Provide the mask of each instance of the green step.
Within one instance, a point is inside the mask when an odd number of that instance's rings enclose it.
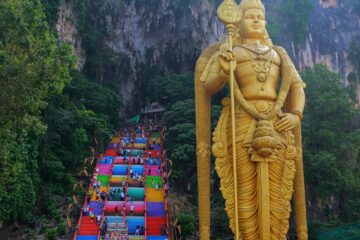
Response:
[[[149,138],[160,138],[160,133],[158,132],[153,132],[150,136]]]
[[[129,240],[144,240],[144,236],[135,236],[133,235],[131,236],[132,235],[128,236]]]
[[[129,196],[136,198],[133,200],[138,201],[143,201],[144,199],[144,188],[128,188],[128,192]]]
[[[159,176],[147,176],[146,179],[146,187],[148,188],[152,188],[152,181],[154,178],[154,187],[156,183],[159,183],[159,187],[162,188],[162,178]]]
[[[102,182],[102,186],[107,186],[109,181],[110,177],[109,175],[98,175],[97,180]]]
[[[143,153],[143,150],[138,150],[134,149],[132,152],[132,156],[135,157],[139,155],[140,157]]]

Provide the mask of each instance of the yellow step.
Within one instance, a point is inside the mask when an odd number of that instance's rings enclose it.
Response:
[[[156,190],[156,189],[151,188],[147,188],[146,191],[146,201],[151,202],[163,202],[164,200],[164,194],[163,189]]]

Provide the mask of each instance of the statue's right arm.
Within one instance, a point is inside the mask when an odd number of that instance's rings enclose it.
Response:
[[[217,57],[212,61],[208,76],[206,80],[204,85],[207,93],[211,96],[215,94],[221,90],[224,86],[229,78],[229,75],[225,74],[221,66],[220,65],[219,60]]]

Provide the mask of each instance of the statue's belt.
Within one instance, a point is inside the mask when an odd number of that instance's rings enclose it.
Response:
[[[254,133],[256,129],[257,120],[252,116],[245,111],[239,104],[235,104],[235,114],[238,115],[238,116],[235,122],[240,121],[240,125],[243,124],[241,121],[243,119],[245,120],[246,118],[250,121],[248,127],[247,133],[246,133],[244,138],[238,138],[237,137],[236,142],[241,142],[241,146],[248,147],[252,144],[253,138]],[[248,103],[252,106],[260,113],[266,113],[272,110],[275,103],[275,100],[247,100]],[[276,114],[271,121],[272,122],[277,120],[278,118]]]
[[[273,107],[275,103],[275,100],[247,100],[248,103],[252,106],[260,113],[266,113],[270,111]],[[240,111],[240,112],[244,111],[240,105],[241,104],[236,104],[236,111]]]

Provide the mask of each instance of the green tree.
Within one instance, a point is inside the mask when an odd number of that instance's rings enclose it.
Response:
[[[195,144],[194,105],[194,99],[186,99],[188,100],[180,101],[176,102],[165,114],[164,119],[166,126],[169,126],[168,132],[168,136],[166,140],[166,148],[169,154],[169,157],[173,160],[175,169],[174,173],[173,178],[177,180],[179,185],[185,186],[194,175],[195,173]]]
[[[323,65],[317,65],[312,69],[307,69],[302,72],[302,75],[307,84],[306,93],[307,101],[303,126],[305,177],[310,195],[308,197],[311,203],[312,216],[327,221],[332,221],[338,219],[342,221],[354,221],[359,219],[359,199],[360,187],[359,161],[360,131],[355,123],[356,111],[353,103],[349,97],[337,74],[330,71]]]
[[[90,153],[89,147],[92,147],[98,151],[101,151],[115,128],[119,123],[119,112],[122,105],[117,94],[109,88],[104,87],[85,78],[79,72],[73,71],[73,80],[64,90],[63,94],[54,95],[50,100],[48,107],[43,113],[43,120],[48,124],[48,130],[46,134],[42,136],[40,148],[40,168],[42,173],[42,177],[48,181],[55,183],[62,188],[61,182],[66,185],[66,174],[73,171],[82,164],[82,160]]]
[[[70,80],[69,70],[74,64],[74,59],[68,47],[58,45],[56,39],[49,30],[42,4],[39,0],[22,1],[18,0],[5,0],[0,2],[0,29],[0,85],[1,89],[0,98],[0,143],[1,147],[0,166],[0,220],[24,220],[29,219],[36,200],[36,191],[39,181],[37,158],[38,137],[46,131],[46,125],[42,122],[40,114],[47,105],[47,100],[51,94],[58,94]]]
[[[61,3],[64,3],[64,0],[42,0],[42,3],[45,9],[45,12],[47,17],[47,21],[49,25],[49,26],[54,28],[57,21],[59,7]]]
[[[168,126],[168,135],[166,141],[166,145],[167,153],[174,163],[174,169],[173,178],[176,179],[176,184],[183,187],[190,183],[192,184],[193,188],[196,188],[196,174],[195,119],[195,110],[193,74],[173,75],[155,77],[151,83],[152,88],[151,91],[152,93],[151,98],[159,102],[167,108],[167,110],[163,118],[165,125]],[[212,108],[212,123],[214,128],[220,112],[221,106],[217,105],[224,94],[220,93],[213,101],[214,104]]]
[[[196,223],[197,223],[195,218],[193,215],[184,213],[180,213],[178,216],[178,223],[181,227],[181,236],[185,238],[188,236],[188,237],[194,233],[196,228]]]
[[[212,225],[211,232],[211,239],[217,239],[228,240],[233,239],[232,233],[229,227],[229,220],[226,212],[223,205],[212,207],[211,218],[211,227]]]

